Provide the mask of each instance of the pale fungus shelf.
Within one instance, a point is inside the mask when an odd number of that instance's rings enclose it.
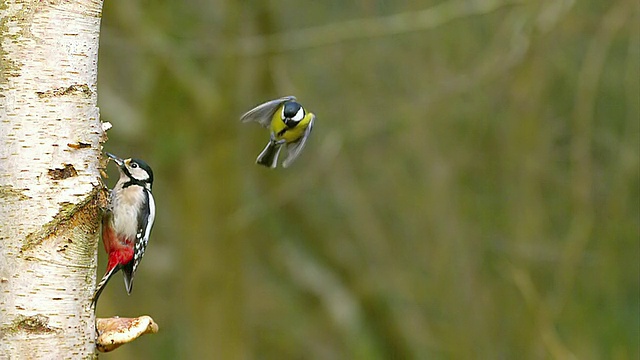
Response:
[[[118,317],[108,318],[100,318],[96,319],[96,327],[98,335],[96,342],[97,349],[101,352],[109,352],[114,350],[122,345],[133,341],[144,334],[152,333],[157,333],[159,329],[158,325],[154,321],[150,316],[145,315],[135,318],[122,318]]]

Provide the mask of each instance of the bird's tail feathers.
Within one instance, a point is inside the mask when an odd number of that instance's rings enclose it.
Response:
[[[92,300],[92,306],[93,308],[96,304],[98,299],[101,293],[112,276],[115,273],[121,268],[117,266],[114,266],[106,273],[98,284]]]
[[[278,157],[281,150],[282,146],[271,141],[270,141],[262,152],[258,156],[256,162],[258,164],[272,168],[275,168],[277,165]]]
[[[132,290],[133,284],[133,275],[134,277],[133,268],[133,261],[123,267],[123,276],[127,293],[130,294]]]

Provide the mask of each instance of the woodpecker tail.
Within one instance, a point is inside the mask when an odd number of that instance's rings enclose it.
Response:
[[[134,261],[132,261],[127,264],[123,266],[122,271],[123,269],[123,274],[125,285],[128,295],[131,293],[133,284],[133,265]]]
[[[113,274],[114,274],[121,268],[118,266],[114,266],[106,273],[98,284],[92,300],[92,307],[96,307],[95,306],[99,297],[101,293],[104,289],[108,281],[109,281]]]
[[[279,154],[281,150],[282,146],[271,141],[270,141],[265,148],[259,155],[255,163],[272,168],[276,168]]]

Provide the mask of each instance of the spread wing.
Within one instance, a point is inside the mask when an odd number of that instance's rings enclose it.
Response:
[[[275,112],[279,107],[279,106],[288,101],[296,100],[296,96],[286,96],[281,98],[269,101],[259,105],[242,115],[240,120],[244,123],[245,122],[255,121],[259,123],[264,127],[269,127],[273,116]]]
[[[283,161],[282,166],[286,168],[297,158],[302,151],[306,144],[306,142],[312,130],[314,123],[316,117],[315,114],[311,114],[311,118],[305,132],[301,138],[295,142],[290,143],[286,145],[288,154],[286,159]]]

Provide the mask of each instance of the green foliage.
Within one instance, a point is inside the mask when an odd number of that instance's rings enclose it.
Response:
[[[157,175],[153,190],[159,208],[150,246],[130,297],[114,282],[107,289],[98,315],[153,315],[161,331],[104,358],[273,359],[535,358],[630,359],[639,358],[639,125],[640,113],[638,5],[633,1],[599,2],[556,1],[431,3],[418,1],[300,2],[286,0],[266,2],[109,1],[105,6],[100,59],[100,104],[103,120],[114,123],[106,149],[124,156],[133,155],[148,160]],[[291,169],[268,170],[253,163],[269,137],[262,127],[237,121],[244,111],[268,99],[293,94],[319,118],[306,149]]]

